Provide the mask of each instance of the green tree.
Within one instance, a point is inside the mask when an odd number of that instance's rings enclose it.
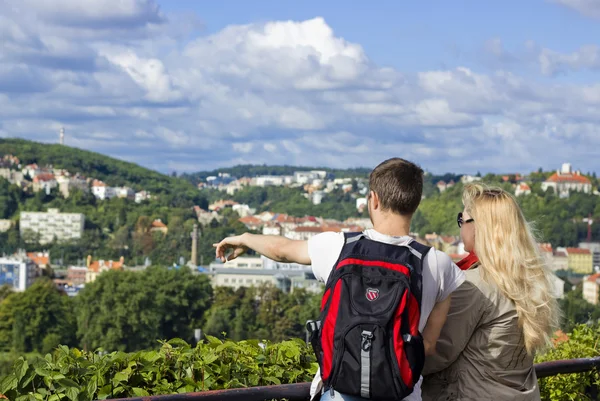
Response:
[[[61,343],[67,345],[75,345],[74,335],[75,319],[72,306],[72,300],[56,288],[51,280],[46,278],[40,278],[29,288],[24,292],[11,294],[0,303],[0,314],[3,322],[0,326],[0,342],[3,346],[17,352],[29,352],[34,351],[41,352],[44,348],[44,341],[47,336],[51,335]]]
[[[212,291],[206,276],[195,275],[186,267],[176,270],[170,270],[159,267],[150,267],[143,273],[120,271],[109,271],[101,274],[94,282],[87,285],[77,297],[77,316],[78,336],[85,349],[103,348],[107,350],[126,350],[131,351],[154,347],[157,339],[167,339],[178,337],[191,341],[193,337],[193,329],[198,327],[203,319]]]

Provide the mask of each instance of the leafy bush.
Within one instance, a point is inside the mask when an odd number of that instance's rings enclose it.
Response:
[[[553,376],[539,380],[539,383],[542,400],[561,401],[565,401],[578,400],[583,401],[592,399],[585,393],[590,385],[596,385],[600,384],[600,377],[597,371],[585,372],[587,373],[567,374]],[[593,327],[586,325],[579,325],[568,335],[568,340],[562,341],[557,341],[556,347],[541,355],[536,358],[536,363],[546,362],[560,360],[595,357],[599,356],[598,342],[600,339],[600,327]]]
[[[311,349],[301,340],[295,339],[275,344],[250,340],[238,342],[224,341],[207,335],[208,341],[199,343],[195,348],[180,339],[163,342],[160,350],[133,353],[115,352],[108,354],[101,352],[83,352],[77,349],[60,346],[51,354],[34,358],[31,363],[20,357],[13,365],[13,372],[0,381],[0,394],[4,394],[11,400],[46,400],[50,401],[67,400],[77,401],[177,393],[278,384],[298,383],[311,380],[318,368]]]

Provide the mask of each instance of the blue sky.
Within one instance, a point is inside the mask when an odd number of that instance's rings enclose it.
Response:
[[[244,163],[314,165],[340,167],[373,166],[388,157],[399,156],[414,160],[431,172],[527,172],[541,167],[551,171],[567,161],[583,171],[600,171],[600,42],[600,1],[594,0],[463,1],[427,1],[329,2],[144,0],[57,0],[51,4],[40,0],[0,0],[0,136],[56,142],[60,126],[66,127],[68,144],[136,162],[164,172],[195,171]]]

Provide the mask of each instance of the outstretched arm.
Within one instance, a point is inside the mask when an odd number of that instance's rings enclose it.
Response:
[[[310,266],[311,262],[308,251],[308,245],[307,241],[292,240],[282,236],[266,235],[260,235],[245,233],[241,235],[225,238],[221,242],[212,245],[216,248],[216,257],[222,260],[223,262],[234,259],[250,249],[270,259],[280,262],[305,264]],[[233,251],[230,255],[226,255],[229,251]]]

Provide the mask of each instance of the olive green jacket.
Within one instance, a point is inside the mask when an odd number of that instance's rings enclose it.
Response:
[[[475,266],[466,272],[466,280],[452,295],[449,313],[436,347],[436,355],[427,358],[423,373],[422,396],[424,401],[451,400],[487,400],[500,401],[504,400],[527,401],[541,400],[533,363],[533,356],[526,352],[522,331],[519,327],[517,313],[513,302],[504,296],[496,286],[487,284],[480,275],[480,269]]]

